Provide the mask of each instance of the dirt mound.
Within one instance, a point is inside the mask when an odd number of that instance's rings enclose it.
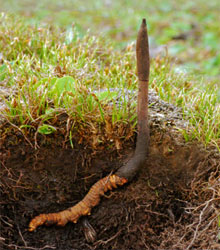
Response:
[[[53,226],[49,228],[43,226],[32,233],[27,231],[29,220],[40,213],[55,212],[70,207],[83,198],[91,186],[96,181],[116,169],[131,156],[133,149],[125,150],[118,156],[104,152],[91,158],[85,149],[65,149],[54,144],[35,150],[22,143],[18,146],[5,146],[1,153],[1,215],[0,219],[1,227],[1,234],[0,239],[1,249],[117,249],[219,249],[220,245],[218,237],[219,195],[219,189],[220,185],[218,176],[220,163],[220,156],[212,150],[208,152],[194,144],[185,144],[182,139],[173,133],[152,131],[150,152],[145,165],[137,177],[132,182],[113,192],[109,193],[110,197],[104,197],[99,206],[94,208],[92,214],[88,219],[96,231],[98,237],[94,243],[87,243],[83,232],[82,219],[76,224],[69,223],[63,228]]]

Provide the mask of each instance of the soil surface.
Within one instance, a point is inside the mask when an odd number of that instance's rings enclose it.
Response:
[[[96,181],[114,171],[129,159],[134,151],[135,138],[124,146],[122,150],[113,152],[104,151],[92,154],[87,147],[78,146],[73,149],[62,144],[62,140],[47,140],[39,144],[40,148],[33,149],[21,135],[15,135],[0,142],[0,179],[0,249],[33,249],[56,249],[60,250],[83,249],[220,249],[220,232],[219,228],[220,206],[220,180],[219,176],[220,154],[211,148],[207,150],[195,143],[185,143],[182,137],[175,128],[182,118],[172,105],[160,102],[153,93],[150,98],[151,108],[150,124],[151,128],[151,140],[149,154],[143,167],[133,181],[113,191],[106,193],[99,205],[92,210],[92,216],[86,217],[98,235],[93,243],[86,241],[82,217],[77,224],[68,223],[64,228],[54,226],[48,227],[42,226],[33,232],[28,232],[28,224],[33,217],[41,213],[48,213],[60,211],[72,206],[81,200]]]

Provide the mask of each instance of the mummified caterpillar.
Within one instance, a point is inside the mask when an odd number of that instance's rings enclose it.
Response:
[[[29,231],[33,231],[39,226],[44,225],[49,226],[55,224],[56,224],[60,226],[65,226],[67,222],[71,222],[76,223],[79,218],[83,215],[90,215],[91,209],[98,204],[100,200],[100,196],[104,195],[105,191],[112,190],[112,188],[117,188],[117,186],[121,186],[127,182],[127,179],[122,177],[122,178],[116,175],[111,175],[104,178],[103,178],[94,184],[90,189],[86,196],[78,203],[76,205],[65,210],[57,213],[41,214],[32,219],[29,225]]]

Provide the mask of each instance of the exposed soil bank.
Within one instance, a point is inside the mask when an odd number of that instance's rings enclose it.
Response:
[[[56,146],[45,146],[35,150],[23,143],[17,146],[2,145],[1,156],[1,211],[0,224],[1,228],[0,249],[117,249],[220,249],[220,243],[218,239],[219,193],[219,176],[220,158],[218,154],[212,150],[206,151],[194,144],[185,144],[179,136],[172,132],[172,136],[168,130],[161,132],[151,129],[151,143],[149,156],[144,166],[138,175],[131,183],[110,193],[110,198],[104,197],[99,205],[93,209],[92,214],[88,219],[97,232],[97,240],[90,244],[86,242],[82,227],[81,219],[77,224],[68,223],[64,228],[53,226],[48,228],[43,226],[31,233],[27,231],[29,220],[40,213],[55,212],[71,206],[82,199],[94,182],[116,169],[131,156],[133,149],[129,147],[118,154],[103,152],[92,158],[85,149],[66,149]]]

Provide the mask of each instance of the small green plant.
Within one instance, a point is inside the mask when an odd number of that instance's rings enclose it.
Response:
[[[220,216],[216,217],[218,218],[218,227],[219,231],[217,236],[219,241],[220,239]]]
[[[38,133],[46,135],[54,133],[56,130],[57,129],[53,126],[46,124],[42,124],[44,125],[40,125],[37,130],[38,132]]]

